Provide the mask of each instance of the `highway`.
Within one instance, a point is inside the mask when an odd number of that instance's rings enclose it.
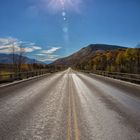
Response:
[[[21,83],[3,87],[0,87],[0,140],[140,140],[140,86],[133,84],[121,81],[103,77],[92,74],[86,74],[75,71],[69,68],[67,70],[24,82]]]

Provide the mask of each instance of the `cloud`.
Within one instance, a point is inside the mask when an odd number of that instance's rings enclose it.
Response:
[[[10,38],[0,38],[0,46],[3,45],[8,45],[12,43],[17,42],[17,39],[9,37]]]
[[[52,61],[51,62],[56,60],[59,59],[59,55],[52,54],[38,53],[39,54],[35,54],[35,55],[39,61],[45,62],[50,61],[48,62]]]
[[[39,15],[39,9],[36,5],[32,5],[28,7],[26,12],[27,16],[27,17],[32,18],[34,18]]]
[[[27,42],[19,40],[18,39],[9,37],[10,38],[0,38],[0,53],[4,53],[8,54],[13,52],[13,48],[15,52],[15,53],[19,53],[22,47],[25,53],[30,53],[35,51],[34,56],[36,56],[36,58],[40,61],[45,62],[50,61],[48,62],[53,61],[54,61],[59,58],[59,55],[54,54],[59,50],[62,48],[60,47],[50,47],[50,49],[44,50],[41,49],[43,48],[39,46],[32,42]],[[35,54],[36,53],[38,54]]]
[[[54,61],[58,59],[59,57],[59,55],[55,55],[49,54],[51,55],[44,55],[46,54],[42,55],[44,54],[39,54],[40,58],[37,60],[44,62],[50,61],[48,62],[53,61]]]
[[[35,50],[41,50],[42,48],[38,46],[33,46],[31,47]]]
[[[53,47],[47,50],[42,50],[41,53],[48,54],[52,54],[56,52],[58,50],[62,48],[60,47]]]
[[[46,54],[35,54],[38,56],[44,56]]]
[[[8,37],[10,38],[0,38],[0,53],[12,53],[13,49],[15,50],[15,54],[16,53],[20,52],[22,46],[22,49],[23,47],[25,53],[29,53],[37,50],[41,50],[42,49],[41,47],[36,45],[35,43],[29,42],[24,42],[15,38],[14,38]]]
[[[35,50],[33,48],[27,47],[23,49],[25,50],[24,51],[28,53],[33,52]]]

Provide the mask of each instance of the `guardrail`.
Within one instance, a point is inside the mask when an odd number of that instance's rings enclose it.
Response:
[[[15,81],[16,80],[28,79],[28,78],[41,75],[48,73],[51,73],[47,70],[40,70],[36,71],[24,72],[16,73],[12,73],[4,74],[0,74],[0,83],[11,82]]]
[[[136,74],[124,73],[114,72],[100,71],[82,71],[88,73],[92,73],[105,76],[113,78],[122,80],[131,82],[135,83],[140,84],[140,74]]]

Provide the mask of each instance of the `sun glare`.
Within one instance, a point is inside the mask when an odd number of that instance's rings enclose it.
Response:
[[[64,10],[64,9],[67,10],[73,10],[77,11],[78,10],[80,5],[82,2],[82,0],[50,0],[48,6],[50,8],[53,10],[57,11]]]

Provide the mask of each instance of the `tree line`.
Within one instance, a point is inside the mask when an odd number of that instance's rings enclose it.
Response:
[[[77,69],[88,70],[93,70],[97,71],[98,70],[103,71],[114,72],[131,73],[135,73],[140,74],[140,48],[130,48],[126,49],[120,49],[109,51],[97,51],[93,57],[87,62],[88,61],[79,62],[78,66],[77,64],[76,67]]]

